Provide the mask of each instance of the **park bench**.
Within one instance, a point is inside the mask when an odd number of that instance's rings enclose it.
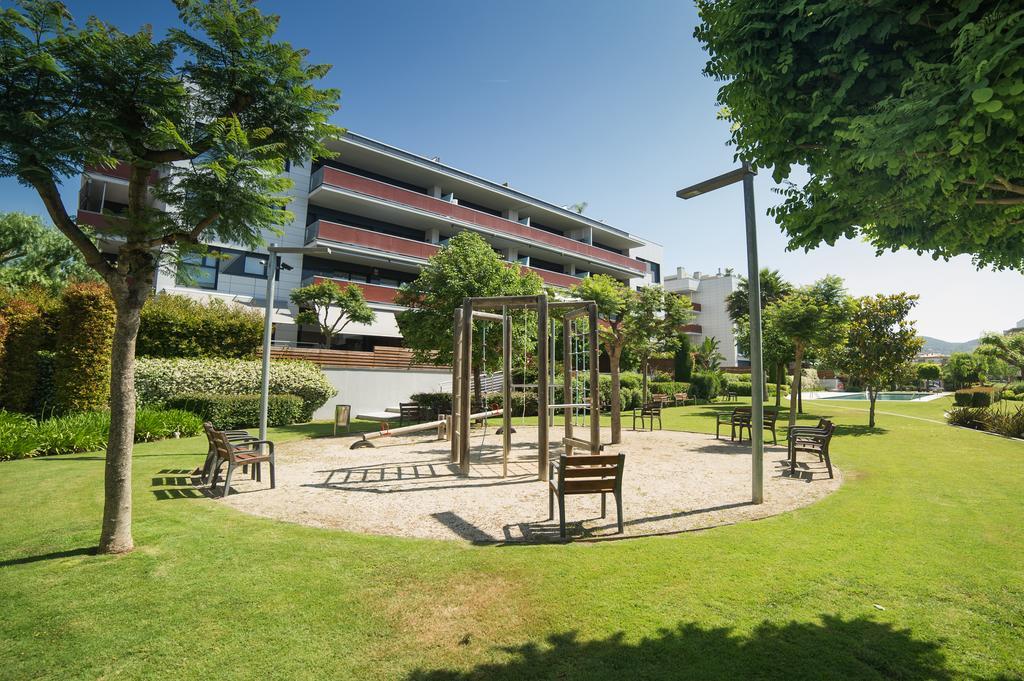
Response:
[[[211,422],[204,422],[203,427],[208,439],[208,453],[202,469],[193,472],[198,474],[204,485],[211,485],[213,472],[218,467],[218,456],[213,434],[216,430]],[[241,443],[260,439],[245,430],[237,429],[220,430],[231,442]]]
[[[399,427],[404,426],[406,422],[411,424],[430,419],[432,415],[430,409],[415,402],[399,403]]]
[[[742,442],[744,428],[748,433],[748,437],[752,437],[752,412],[751,407],[736,407],[730,414],[716,413],[716,440],[719,436],[722,424],[729,424],[731,429],[730,439]],[[776,425],[779,411],[775,408],[764,408],[763,413],[763,428],[770,431],[773,436],[773,444],[777,444]]]
[[[663,403],[659,401],[647,403],[638,409],[634,408],[632,412],[633,422],[632,429],[636,431],[636,424],[638,417],[641,424],[641,430],[644,430],[646,421],[650,423],[650,430],[653,431],[655,419],[657,420],[659,430],[662,429],[662,411]]]
[[[251,474],[255,480],[261,481],[261,462],[267,462],[269,466],[271,488],[276,487],[274,442],[267,440],[250,439],[242,441],[231,441],[223,431],[212,430],[211,436],[217,453],[217,457],[211,478],[210,488],[215,488],[220,467],[223,463],[227,463],[222,498],[228,495],[234,470],[238,467],[252,467]],[[266,446],[266,452],[262,449]]]
[[[614,455],[562,455],[557,464],[551,461],[549,481],[549,520],[554,519],[554,504],[557,497],[559,508],[560,537],[565,538],[565,497],[570,495],[601,494],[601,517],[606,518],[606,496],[610,493],[615,497],[618,533],[623,533],[622,492],[622,481],[625,453]]]
[[[673,399],[673,406],[685,406],[686,402],[689,398],[687,392],[679,392],[674,394]]]
[[[787,436],[789,454],[790,470],[791,474],[795,472],[797,452],[805,452],[815,454],[825,463],[830,478],[834,477],[829,451],[829,445],[835,430],[835,425],[830,420],[820,419],[817,427],[801,426],[795,426],[789,429]]]

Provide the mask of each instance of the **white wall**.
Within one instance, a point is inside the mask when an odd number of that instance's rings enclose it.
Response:
[[[439,369],[396,370],[380,369],[340,369],[324,368],[323,372],[332,385],[338,390],[338,395],[330,400],[314,414],[314,420],[333,419],[335,404],[351,404],[353,418],[361,413],[384,410],[389,407],[398,407],[400,402],[408,402],[411,394],[437,391],[442,383],[450,386],[451,370]]]

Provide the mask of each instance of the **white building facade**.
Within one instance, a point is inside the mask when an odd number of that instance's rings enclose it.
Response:
[[[719,351],[725,356],[722,367],[749,367],[749,360],[738,353],[736,346],[736,340],[734,324],[728,313],[726,302],[727,297],[737,289],[740,278],[730,270],[713,274],[705,274],[698,271],[691,273],[679,266],[675,272],[664,277],[663,284],[666,290],[688,297],[693,304],[695,315],[693,322],[686,328],[694,345],[699,345],[706,337],[714,337],[719,343]]]

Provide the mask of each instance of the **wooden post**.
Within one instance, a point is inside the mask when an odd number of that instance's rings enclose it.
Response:
[[[503,457],[502,478],[507,477],[508,461],[511,449],[511,432],[512,394],[511,387],[512,377],[511,370],[512,348],[512,330],[511,321],[507,309],[503,308],[502,330],[503,338],[502,346],[503,358],[503,385],[502,442],[502,451]]]
[[[462,361],[462,316],[464,310],[460,307],[455,309],[454,314],[452,367],[452,395],[451,414],[448,432],[448,437],[451,442],[450,460],[452,464],[460,461],[461,457],[459,449],[461,440],[458,429],[461,422],[461,394],[460,390]]]
[[[470,469],[470,422],[469,417],[472,412],[471,404],[472,400],[471,379],[472,373],[473,327],[473,313],[471,299],[467,298],[463,303],[462,318],[462,366],[460,378],[460,403],[462,412],[459,421],[460,457],[459,461],[462,475],[468,476]]]
[[[549,361],[548,336],[548,303],[546,295],[537,295],[538,335],[538,480],[543,481],[548,481],[549,440],[548,424],[549,420],[548,403],[548,365]]]
[[[599,371],[598,322],[598,311],[596,303],[592,302],[588,304],[588,319],[589,327],[588,331],[590,386],[590,428],[591,454],[596,455],[600,453],[600,404]]]
[[[567,404],[574,402],[572,387],[574,378],[573,373],[571,328],[573,323],[571,316],[565,316],[562,321],[563,329],[563,398],[562,403]],[[572,444],[564,439],[573,437],[573,408],[563,408],[564,437],[563,440],[566,456],[572,456]]]

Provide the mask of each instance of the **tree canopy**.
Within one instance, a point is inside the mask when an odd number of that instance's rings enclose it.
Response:
[[[323,335],[326,348],[331,349],[334,336],[342,331],[349,323],[370,324],[375,320],[376,315],[366,302],[361,288],[357,285],[347,284],[343,286],[331,280],[328,280],[291,290],[290,300],[301,308],[296,318],[297,323],[317,326]]]
[[[1015,369],[1017,378],[1024,375],[1024,333],[1001,334],[987,333],[982,336],[979,346],[975,352],[982,355],[999,359]]]
[[[1024,138],[1024,14],[1016,1],[958,2],[951,0],[914,0],[906,3],[784,0],[697,0],[701,21],[694,34],[711,54],[704,73],[724,82],[717,95],[724,117],[733,123],[731,140],[740,158],[762,168],[772,168],[775,181],[785,182],[784,203],[770,210],[788,236],[791,249],[808,249],[843,238],[864,237],[880,251],[908,248],[945,258],[970,253],[978,266],[1024,269],[1024,158],[1019,151]],[[802,186],[793,181],[795,168],[805,169],[810,177]]]
[[[40,286],[53,291],[70,282],[95,280],[98,276],[85,262],[81,254],[62,234],[44,224],[38,216],[12,212],[0,214],[0,287],[18,289],[30,286]]]

